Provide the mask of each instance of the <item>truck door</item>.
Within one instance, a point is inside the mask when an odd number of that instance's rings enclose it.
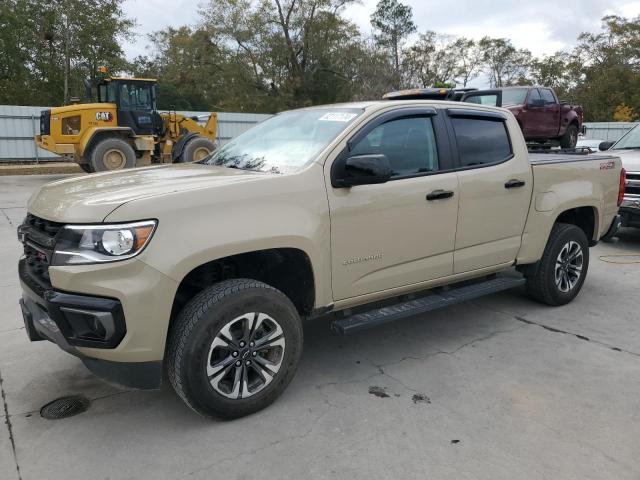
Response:
[[[455,145],[460,194],[454,260],[454,273],[461,273],[492,266],[513,262],[518,252],[531,199],[533,178],[525,146],[521,141],[513,143],[510,138],[507,122],[511,122],[510,130],[519,134],[517,124],[502,113],[455,108],[447,111]]]
[[[530,88],[526,101],[518,117],[524,135],[527,140],[532,139],[544,138],[546,132],[540,127],[544,124],[545,114],[544,107],[545,105],[540,96],[538,89],[534,88]]]
[[[552,90],[545,88],[540,88],[539,93],[542,101],[544,101],[544,107],[541,107],[541,122],[540,127],[542,134],[545,138],[550,139],[557,137],[559,135],[560,123],[560,115],[561,107]]]
[[[432,108],[403,108],[384,113],[370,121],[351,138],[345,147],[333,160],[329,159],[325,165],[331,223],[332,281],[334,299],[339,300],[410,285],[452,274],[454,244],[458,205],[458,179],[452,167],[451,151],[442,112]],[[349,188],[337,188],[338,177],[348,157],[382,154],[386,156],[393,172],[390,180],[385,183],[353,186]]]

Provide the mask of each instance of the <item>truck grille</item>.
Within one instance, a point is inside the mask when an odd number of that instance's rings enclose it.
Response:
[[[627,172],[626,176],[627,178],[627,184],[625,190],[625,197],[640,198],[640,172]]]
[[[18,230],[24,243],[24,260],[21,264],[19,273],[21,278],[38,294],[41,290],[51,288],[49,273],[49,266],[55,243],[57,233],[63,226],[63,224],[47,220],[28,214],[23,223]]]

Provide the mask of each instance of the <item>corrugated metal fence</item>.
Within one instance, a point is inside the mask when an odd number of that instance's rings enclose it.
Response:
[[[61,158],[52,153],[38,148],[33,140],[33,136],[39,132],[39,123],[40,111],[48,107],[8,106],[0,106],[0,162],[28,162],[55,161]],[[223,144],[256,124],[269,117],[269,115],[259,114],[219,112],[218,117],[218,143]],[[607,141],[615,141],[638,123],[632,122],[586,122],[585,138]],[[209,112],[183,112],[177,112],[190,116],[207,116]]]
[[[630,129],[638,124],[634,122],[585,122],[586,131],[585,132],[585,138],[606,141],[616,141]]]
[[[55,161],[61,159],[57,155],[37,147],[33,138],[39,131],[39,124],[40,112],[48,107],[8,106],[0,106],[0,162],[34,162]],[[223,144],[271,115],[241,113],[219,112],[218,117],[218,133],[217,140],[219,144]],[[181,112],[177,113],[193,116],[208,116],[209,112]],[[203,117],[202,122],[207,120]]]

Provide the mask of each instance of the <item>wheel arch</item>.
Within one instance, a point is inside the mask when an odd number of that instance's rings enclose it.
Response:
[[[591,206],[581,206],[567,209],[559,213],[556,217],[554,224],[561,223],[571,224],[577,226],[583,230],[592,247],[597,242],[599,230],[599,216],[597,207]]]
[[[315,280],[312,262],[308,254],[299,248],[271,248],[269,249],[244,252],[220,258],[205,262],[195,267],[184,276],[179,283],[175,293],[172,307],[169,330],[178,314],[187,302],[203,289],[220,281],[238,278],[248,278],[261,281],[281,291],[292,301],[301,316],[309,316],[313,311],[316,299]]]
[[[88,156],[94,147],[101,141],[106,138],[121,138],[128,142],[136,151],[136,149],[131,138],[134,134],[131,128],[125,127],[118,127],[114,128],[96,128],[87,133],[82,140],[79,153],[82,158],[88,162],[89,161]]]

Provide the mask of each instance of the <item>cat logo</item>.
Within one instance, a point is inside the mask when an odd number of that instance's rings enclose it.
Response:
[[[96,112],[96,120],[101,121],[111,121],[112,119],[112,114],[109,112]]]

